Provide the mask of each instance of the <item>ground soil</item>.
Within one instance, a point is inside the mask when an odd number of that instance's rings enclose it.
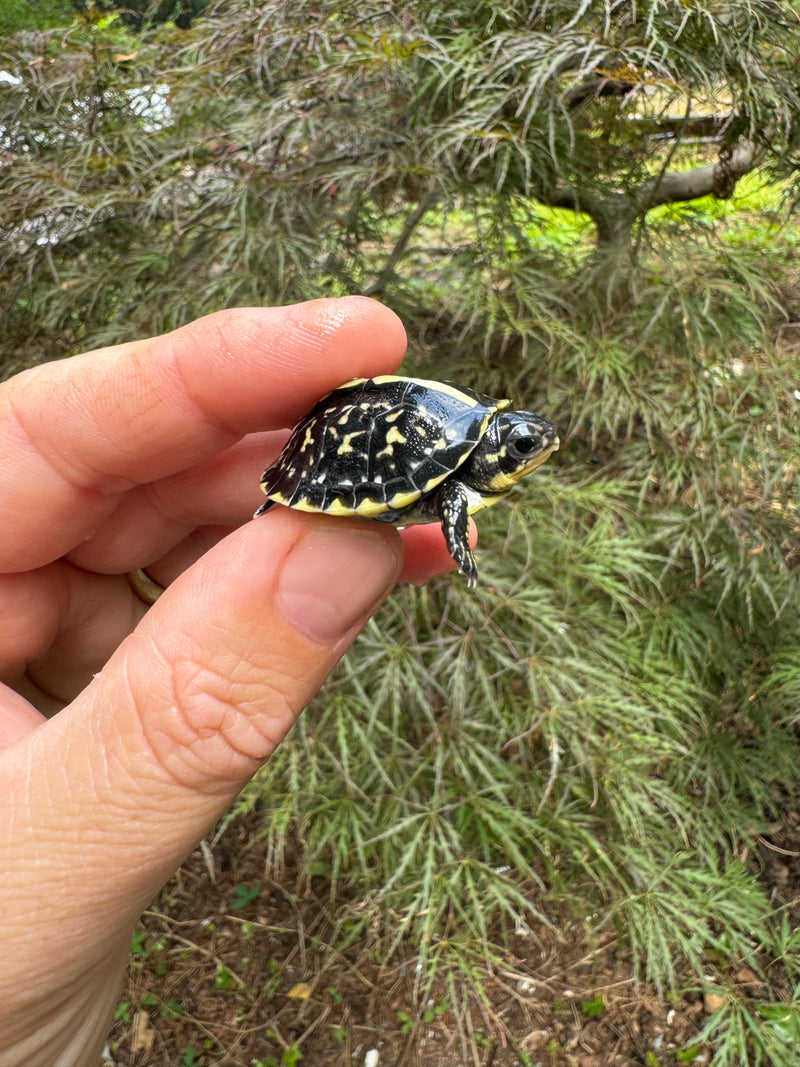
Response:
[[[105,1055],[117,1067],[217,1067],[476,1067],[672,1067],[689,1062],[698,1067],[712,1062],[714,1048],[692,1042],[720,1001],[697,988],[697,976],[686,975],[687,994],[666,999],[635,981],[631,963],[613,930],[590,944],[584,923],[561,915],[554,931],[544,926],[534,937],[515,937],[485,986],[483,999],[465,992],[466,1010],[453,1012],[453,990],[435,988],[419,1001],[413,952],[403,948],[388,960],[381,959],[367,930],[342,952],[331,947],[336,925],[325,883],[300,884],[290,868],[278,882],[265,876],[264,845],[250,843],[246,822],[239,824],[213,849],[197,849],[141,922],[123,1002]],[[791,899],[800,883],[800,817],[791,811],[769,840],[760,840],[751,856],[775,898]],[[726,978],[742,997],[789,997],[790,991],[769,989],[745,966]]]

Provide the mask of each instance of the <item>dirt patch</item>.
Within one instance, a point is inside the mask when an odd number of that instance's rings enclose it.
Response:
[[[677,1067],[678,1063],[708,1064],[715,1050],[704,1046],[678,1057],[720,1002],[702,992],[667,1001],[634,981],[631,965],[612,932],[601,942],[589,942],[585,925],[562,916],[554,931],[544,926],[532,937],[515,936],[484,988],[484,998],[445,983],[420,997],[413,953],[402,949],[387,962],[374,951],[370,931],[356,931],[350,949],[337,952],[331,944],[343,942],[321,884],[299,889],[290,870],[279,884],[264,878],[264,848],[229,841],[213,854],[197,849],[140,924],[123,1004],[108,1046],[108,1060],[121,1067],[228,1065],[235,1067],[443,1067],[630,1067]],[[780,897],[800,880],[800,835],[797,817],[789,816],[772,841],[761,843],[761,868]],[[728,979],[746,997],[776,997],[745,967]]]

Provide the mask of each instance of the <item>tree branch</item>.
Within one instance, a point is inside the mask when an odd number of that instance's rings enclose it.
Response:
[[[588,214],[598,228],[598,244],[616,244],[629,240],[634,221],[652,208],[661,204],[689,201],[708,195],[724,199],[731,197],[739,179],[759,165],[767,150],[770,131],[765,131],[764,139],[760,145],[742,138],[730,151],[723,150],[715,163],[686,172],[666,172],[645,183],[630,196],[620,192],[611,192],[601,195],[563,186],[538,194],[537,199],[551,207],[559,207]]]
[[[363,293],[367,296],[376,296],[385,290],[386,283],[393,271],[395,266],[404,253],[413,233],[427,212],[436,204],[437,194],[433,185],[409,216],[383,267],[380,271],[376,279]]]
[[[754,169],[761,161],[766,153],[767,147],[766,143],[758,145],[748,140],[742,139],[728,152],[721,153],[720,158],[713,164],[685,172],[668,172],[641,187],[635,198],[638,215],[660,204],[692,200],[709,194],[725,200],[731,196],[739,179]]]

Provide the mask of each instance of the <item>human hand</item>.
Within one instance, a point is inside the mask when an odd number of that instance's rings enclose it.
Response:
[[[406,339],[391,312],[365,299],[347,298],[278,309],[248,309],[217,313],[170,334],[37,367],[0,386],[0,529],[0,779],[5,799],[0,831],[3,865],[0,899],[0,1058],[3,1067],[92,1064],[102,1047],[137,916],[276,746],[398,577],[419,582],[454,567],[438,528],[415,527],[400,534],[383,524],[312,516],[280,508],[251,523],[261,472],[277,454],[290,426],[323,394],[351,377],[391,372],[402,359]],[[142,567],[168,590],[149,611],[133,594],[123,574]]]

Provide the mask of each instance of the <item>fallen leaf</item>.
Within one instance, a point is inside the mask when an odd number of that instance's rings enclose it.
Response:
[[[150,1052],[154,1043],[156,1032],[154,1028],[150,1026],[150,1016],[147,1011],[141,1010],[136,1012],[133,1019],[132,1030],[131,1049],[133,1053],[142,1052]]]
[[[704,1008],[706,1014],[712,1014],[724,1006],[727,1002],[727,997],[723,994],[710,992],[704,994],[703,1000]]]
[[[290,988],[286,995],[290,998],[303,1000],[310,998],[311,994],[310,986],[306,983],[297,983]]]

